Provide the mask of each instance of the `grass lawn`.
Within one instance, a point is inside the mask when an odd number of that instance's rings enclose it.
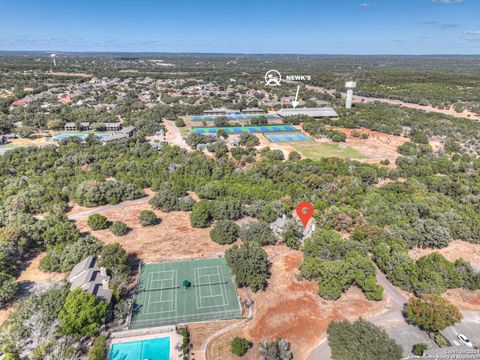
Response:
[[[190,136],[191,130],[191,128],[185,127],[181,127],[183,128],[178,128],[180,131],[181,136],[184,138],[186,138],[189,134]]]
[[[304,156],[313,160],[319,160],[326,157],[336,157],[344,159],[346,158],[355,159],[365,159],[366,157],[358,151],[344,144],[295,144],[293,147],[300,153]]]

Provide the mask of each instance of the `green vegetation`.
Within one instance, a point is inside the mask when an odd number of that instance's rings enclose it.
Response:
[[[139,217],[140,224],[145,227],[146,226],[152,226],[157,224],[161,221],[160,220],[153,211],[149,210],[144,210],[140,212]]]
[[[1,272],[0,273],[0,307],[2,307],[9,303],[13,299],[17,292],[19,288],[18,284],[15,280],[14,276]]]
[[[168,144],[158,149],[150,146],[144,137],[164,128],[161,119],[175,120],[215,107],[260,107],[265,110],[266,87],[257,81],[265,72],[265,57],[245,56],[234,66],[225,66],[228,57],[205,55],[203,65],[196,56],[164,55],[177,64],[180,87],[163,89],[160,103],[155,83],[171,79],[164,68],[128,55],[65,57],[61,69],[75,73],[86,72],[99,79],[121,79],[104,92],[86,93],[75,99],[86,101],[84,105],[61,104],[49,89],[89,88],[90,78],[58,77],[49,73],[51,59],[39,54],[32,56],[3,55],[2,87],[13,93],[0,101],[0,133],[14,133],[27,136],[47,128],[61,130],[66,122],[90,121],[98,131],[104,122],[115,122],[119,118],[140,130],[134,137],[103,145],[96,139],[64,139],[56,146],[17,149],[0,156],[0,306],[8,306],[18,295],[15,281],[30,259],[40,252],[48,252],[39,265],[45,271],[67,271],[88,255],[98,255],[112,277],[114,321],[120,323],[129,309],[124,300],[131,259],[117,246],[106,246],[92,236],[81,233],[65,215],[72,203],[91,207],[144,197],[143,189],[150,188],[157,193],[150,202],[152,208],[164,211],[190,211],[191,225],[202,228],[214,223],[212,239],[221,243],[233,242],[237,233],[244,243],[227,251],[226,256],[239,285],[258,290],[266,288],[270,262],[260,246],[276,242],[267,225],[283,214],[291,214],[300,201],[312,201],[320,230],[305,242],[301,277],[319,282],[319,295],[334,300],[351,286],[358,286],[370,300],[382,298],[381,287],[376,283],[374,262],[393,284],[418,296],[441,293],[451,288],[480,289],[480,275],[463,259],[452,262],[435,253],[414,260],[407,254],[411,248],[443,248],[456,239],[480,244],[479,157],[480,124],[474,121],[379,103],[358,104],[351,110],[344,109],[340,94],[345,79],[351,76],[359,81],[359,94],[390,96],[412,102],[479,111],[478,93],[479,71],[478,59],[471,57],[400,58],[390,57],[356,57],[352,67],[352,58],[307,56],[298,61],[294,55],[268,59],[283,73],[304,73],[305,68],[313,75],[311,83],[339,90],[333,96],[307,89],[301,91],[309,106],[326,99],[339,112],[339,118],[316,121],[303,117],[284,120],[301,125],[314,136],[341,142],[346,139],[336,128],[353,128],[353,137],[366,138],[358,129],[365,128],[410,139],[398,149],[400,155],[393,167],[385,159],[380,167],[354,161],[365,158],[360,152],[341,144],[298,144],[286,162],[282,151],[256,150],[260,139],[249,133],[240,135],[240,144],[230,149],[214,136],[191,134],[187,137],[192,153]],[[8,356],[50,354],[61,359],[85,357],[79,345],[88,325],[70,327],[72,336],[62,335],[57,321],[68,293],[66,289],[49,289],[45,293],[19,297],[17,310],[1,329],[1,343],[8,345]],[[213,91],[205,97],[176,95],[207,82],[230,94],[224,97]],[[300,230],[290,222],[280,239],[293,249],[300,249]],[[294,84],[268,89],[268,101],[294,94]],[[247,215],[259,223],[239,230],[231,223]],[[40,97],[24,106],[11,106],[12,102],[29,94]],[[113,223],[110,230],[119,237],[128,231],[125,224]],[[271,342],[264,347],[277,358],[278,343]],[[431,138],[444,147],[434,151],[428,143]],[[186,194],[194,192],[201,199],[198,203]],[[437,343],[446,341],[437,333],[432,333]],[[150,95],[145,101],[140,98],[147,88]],[[195,149],[209,149],[208,156]],[[190,130],[181,127],[181,133],[186,136]],[[265,123],[264,117],[251,122]]]
[[[258,222],[252,222],[241,227],[240,237],[243,242],[255,242],[262,246],[267,245],[276,244],[276,239],[268,223],[264,221]]]
[[[93,214],[88,217],[87,224],[90,228],[92,230],[101,230],[106,229],[110,226],[108,219],[104,216],[100,214]]]
[[[259,354],[261,359],[272,360],[291,360],[294,358],[291,350],[290,349],[290,342],[283,339],[279,339],[274,341],[264,341],[260,343],[259,350]]]
[[[232,340],[230,344],[230,351],[235,355],[240,357],[246,354],[247,351],[252,347],[252,343],[246,339],[237,336],[232,339]]]
[[[105,356],[106,350],[106,342],[107,338],[104,336],[98,336],[95,340],[91,349],[88,355],[88,360],[103,360]]]
[[[377,284],[375,273],[375,268],[367,256],[367,248],[360,243],[354,241],[342,239],[337,233],[331,230],[319,230],[311,237],[306,240],[303,248],[304,254],[304,260],[301,266],[301,276],[306,279],[311,280],[316,279],[319,283],[319,295],[327,299],[338,299],[347,288],[354,284],[361,288],[367,298],[374,300],[382,300],[383,288]]]
[[[361,318],[352,323],[346,320],[330,322],[327,332],[328,336],[328,341],[331,349],[332,359],[337,360],[348,360],[352,359],[365,360],[399,360],[403,358],[403,354],[402,347],[389,337],[385,330]]]
[[[343,159],[363,159],[367,157],[363,155],[358,151],[346,145],[332,144],[324,144],[318,143],[320,144],[309,145],[311,144],[295,144],[294,148],[305,157],[314,160],[320,160],[323,158],[333,157],[337,157]]]
[[[216,222],[214,226],[210,232],[210,236],[213,241],[220,244],[230,244],[236,241],[239,235],[240,227],[234,222],[230,220],[221,220]]]
[[[444,329],[449,326],[461,321],[463,317],[457,307],[449,302],[449,301],[437,295],[427,295],[421,298],[412,297],[406,305],[405,304],[404,312],[409,322],[420,327],[422,329],[431,332],[437,332]]]
[[[424,352],[428,349],[428,345],[424,343],[417,343],[419,344],[415,344],[412,349],[412,353],[417,356],[423,356]]]
[[[225,258],[234,275],[237,286],[242,287],[250,287],[254,292],[265,289],[267,285],[267,280],[270,275],[270,264],[267,253],[255,242],[247,242],[238,247],[236,245],[225,251]]]
[[[115,221],[117,222],[113,222],[109,229],[114,235],[119,236],[123,236],[127,234],[130,230],[128,226],[124,223],[120,221]]]
[[[198,228],[203,228],[208,227],[212,219],[212,216],[210,210],[209,203],[206,201],[200,201],[194,205],[192,211],[190,215],[190,221],[192,226]]]
[[[89,337],[97,335],[106,318],[107,312],[107,306],[104,302],[99,302],[94,295],[87,292],[81,289],[76,289],[68,294],[62,309],[59,314],[60,328],[61,333],[65,335],[76,336],[85,336]]]

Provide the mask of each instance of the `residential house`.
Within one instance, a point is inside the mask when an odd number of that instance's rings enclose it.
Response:
[[[97,266],[95,256],[89,256],[73,267],[68,279],[71,285],[69,290],[73,290],[80,288],[94,295],[99,299],[108,304],[110,303],[112,297],[112,293],[109,287],[110,276],[108,276],[105,268]]]
[[[121,122],[116,122],[118,123],[106,123],[104,124],[106,132],[107,131],[120,131],[122,128],[123,127]]]

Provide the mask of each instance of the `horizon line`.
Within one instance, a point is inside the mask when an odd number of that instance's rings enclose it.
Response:
[[[267,52],[263,53],[257,52],[193,52],[183,51],[179,52],[171,51],[136,51],[128,50],[124,51],[118,50],[112,51],[102,50],[96,51],[98,50],[8,50],[0,49],[0,53],[48,53],[97,54],[149,54],[192,55],[228,55],[232,56],[236,55],[249,56],[278,56],[282,55],[301,56],[409,56],[413,57],[432,56],[480,56],[480,53],[476,54],[450,53],[380,53],[363,53],[359,54],[349,53],[297,53]]]

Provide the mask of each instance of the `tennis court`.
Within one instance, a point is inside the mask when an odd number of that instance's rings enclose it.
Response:
[[[313,139],[302,133],[299,132],[295,133],[290,133],[268,134],[264,134],[265,137],[271,142],[309,142],[313,141]]]
[[[192,128],[193,133],[208,134],[215,134],[221,129],[225,130],[227,134],[251,133],[257,133],[280,132],[293,132],[298,131],[294,126],[290,125],[267,125],[249,126],[227,127],[196,127]]]
[[[223,257],[214,259],[192,260],[142,265],[139,283],[136,291],[131,321],[130,328],[139,328],[222,319],[241,318],[241,309],[235,286],[229,269]]]
[[[247,115],[228,115],[226,116],[228,120],[249,120],[261,117],[265,117],[270,120],[277,119],[281,118],[277,115],[267,114],[251,114]],[[213,121],[217,118],[220,117],[224,117],[220,115],[211,116],[213,115],[202,115],[200,116],[192,116],[191,120],[195,122],[204,121]]]

